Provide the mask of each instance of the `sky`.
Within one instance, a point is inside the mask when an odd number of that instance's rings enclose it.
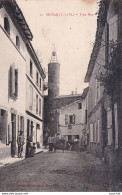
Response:
[[[60,95],[64,95],[71,94],[71,91],[77,91],[77,93],[82,93],[83,89],[89,85],[85,83],[84,84],[84,80],[94,43],[96,30],[96,26],[98,7],[98,0],[16,0],[20,8],[24,15],[25,19],[28,24],[33,35],[33,39],[32,44],[35,50],[38,54],[42,67],[47,71],[48,69],[48,64],[50,61],[52,52],[55,48],[57,55],[58,62],[60,63]],[[47,77],[47,72],[45,76]]]

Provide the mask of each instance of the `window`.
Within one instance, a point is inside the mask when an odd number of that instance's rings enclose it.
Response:
[[[32,143],[33,141],[33,129],[34,125],[33,127],[33,121],[31,121],[30,128],[31,133],[30,131],[31,135],[30,133],[31,138]]]
[[[9,22],[7,17],[5,17],[4,20],[4,28],[9,35],[10,35],[10,27]]]
[[[24,131],[24,117],[22,116],[20,116],[20,131]]]
[[[78,103],[78,109],[82,109],[82,104],[80,103]]]
[[[69,115],[69,124],[75,124],[75,115]]]
[[[38,115],[38,95],[36,95],[36,112]]]
[[[39,115],[41,115],[41,99],[39,97]]]
[[[18,36],[16,36],[16,45],[18,48],[19,50],[20,48],[20,41]]]
[[[33,74],[33,65],[31,59],[30,61],[30,75],[32,78]]]
[[[41,88],[41,77],[40,79],[40,90]]]
[[[0,110],[0,139],[2,143],[6,144],[6,137],[7,125],[4,124],[7,124],[7,114],[6,116],[7,112],[5,110],[1,109]]]
[[[10,68],[10,97],[15,98],[19,97],[18,96],[18,69],[15,69],[15,65],[13,63]]]
[[[15,95],[17,98],[18,94],[18,69],[15,69]]]
[[[100,84],[98,80],[96,78],[96,85],[95,98],[95,106],[100,99]]]
[[[68,115],[65,115],[65,125],[68,125]]]
[[[33,88],[30,84],[30,88],[29,101],[29,109],[31,109],[32,111],[33,105]]]
[[[38,72],[36,72],[36,83],[38,86]]]
[[[36,124],[36,129],[40,130],[40,124]]]

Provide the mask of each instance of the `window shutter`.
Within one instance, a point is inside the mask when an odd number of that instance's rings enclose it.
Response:
[[[41,115],[41,99],[39,99],[39,115]]]
[[[36,112],[38,115],[38,95],[36,95]]]
[[[18,94],[18,69],[15,69],[15,95],[17,98]]]
[[[68,125],[68,115],[65,115],[65,125]]]
[[[10,95],[16,94],[15,93],[15,64],[12,64],[10,68]]]
[[[72,124],[75,124],[75,115],[73,115]]]
[[[29,103],[29,108],[32,109],[33,105],[33,88],[30,84],[30,90]]]
[[[40,79],[40,90],[41,88],[41,77]]]
[[[8,142],[10,143],[12,140],[12,123],[10,123],[8,127]]]

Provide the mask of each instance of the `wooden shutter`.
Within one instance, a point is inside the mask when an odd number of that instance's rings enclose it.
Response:
[[[41,115],[41,99],[39,99],[39,115]]]
[[[18,69],[15,69],[15,95],[17,98],[18,94]]]
[[[36,95],[36,112],[38,115],[38,95]]]
[[[68,125],[68,115],[65,115],[65,125]]]
[[[30,90],[29,103],[29,108],[32,109],[33,105],[33,88],[30,84]]]
[[[12,142],[12,124],[11,122],[8,126],[8,141],[9,143]]]
[[[10,95],[16,94],[15,93],[15,64],[12,64],[10,68]]]
[[[72,122],[72,124],[75,124],[75,115],[73,115]]]
[[[24,131],[24,117],[22,117],[22,131]]]

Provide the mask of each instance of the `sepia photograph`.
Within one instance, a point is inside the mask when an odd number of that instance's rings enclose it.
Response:
[[[94,192],[101,193],[107,192],[110,195],[121,195],[122,189],[122,84],[122,0],[0,0],[0,191],[1,195],[26,195],[41,192],[73,192],[90,193]]]

